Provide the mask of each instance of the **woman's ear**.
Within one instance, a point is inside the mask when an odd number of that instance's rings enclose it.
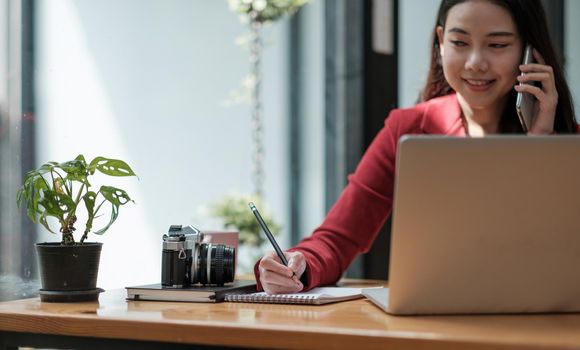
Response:
[[[437,35],[440,53],[440,56],[443,57],[444,53],[444,49],[443,32],[443,28],[442,26],[438,26],[436,29],[436,33]]]

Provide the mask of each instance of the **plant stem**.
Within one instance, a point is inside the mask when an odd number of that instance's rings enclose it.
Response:
[[[67,188],[69,192],[69,194],[72,198],[73,188],[73,184],[72,180],[69,180],[68,182],[68,186]]]
[[[80,242],[82,245],[86,239],[90,230],[87,228],[86,228],[81,238]]]
[[[75,200],[75,205],[78,205],[79,201],[80,203],[81,196],[83,192],[85,186],[86,186],[83,182],[79,191],[77,195],[77,198]]]
[[[40,176],[40,177],[44,182],[47,187],[48,188],[50,188],[51,187],[45,178],[41,175]]]
[[[55,172],[52,168],[50,172],[51,180],[51,181],[54,187],[55,180],[54,175],[54,174],[56,171]],[[58,176],[58,173],[57,174]]]
[[[104,198],[103,201],[99,204],[97,208],[94,212],[94,217],[96,217],[96,215],[99,211],[101,207],[106,201]]]
[[[91,228],[87,227],[86,227],[84,232],[81,238],[80,243],[82,244],[86,239]],[[105,200],[103,200],[99,205],[96,210],[92,213],[88,213],[89,216],[96,217],[97,214],[101,207],[105,202]]]
[[[69,225],[68,221],[61,221],[61,224],[62,240],[61,244],[67,245],[71,245],[75,243],[73,233],[75,228],[71,226],[73,225]],[[74,220],[73,223],[71,224],[74,224]]]
[[[74,231],[74,222],[76,222],[76,208],[78,205],[80,201],[81,195],[83,191],[85,184],[83,183],[80,188],[76,198],[74,202],[75,204],[75,208],[73,211],[69,212],[69,214],[65,219],[66,227],[73,227],[72,231]],[[74,221],[71,223],[73,219],[74,217]],[[72,232],[69,233],[72,235]],[[74,243],[74,238],[73,241]]]

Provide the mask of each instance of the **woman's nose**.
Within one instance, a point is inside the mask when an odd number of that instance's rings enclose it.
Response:
[[[488,61],[485,56],[484,53],[478,50],[473,50],[469,55],[468,57],[465,65],[467,70],[478,71],[487,71],[489,65]]]

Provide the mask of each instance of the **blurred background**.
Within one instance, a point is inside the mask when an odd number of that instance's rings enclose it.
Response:
[[[60,237],[48,233],[39,225],[33,225],[16,205],[16,194],[24,173],[50,160],[61,162],[83,154],[89,160],[97,156],[124,159],[140,178],[114,179],[137,203],[121,207],[118,220],[104,236],[92,236],[88,240],[104,242],[98,286],[107,289],[160,281],[161,238],[171,224],[191,224],[203,230],[222,230],[225,222],[211,213],[211,206],[228,196],[255,192],[252,105],[235,99],[236,91],[251,69],[249,49],[239,42],[250,29],[226,1],[193,0],[0,0],[0,300],[35,295],[39,283],[33,242],[60,241]],[[259,178],[265,209],[279,225],[278,240],[283,249],[297,242],[318,226],[346,183],[346,179],[392,108],[413,105],[427,73],[431,35],[439,0],[310,0],[297,11],[265,25],[262,30],[261,81],[261,102],[263,118],[263,177]],[[580,42],[572,36],[580,31],[580,0],[545,0],[553,36],[565,64],[566,73],[576,101],[576,110],[580,109]],[[390,235],[388,223],[371,251],[354,262],[347,275],[354,277],[387,278]],[[250,267],[257,251],[239,259]],[[258,255],[271,249],[267,244],[258,247]]]

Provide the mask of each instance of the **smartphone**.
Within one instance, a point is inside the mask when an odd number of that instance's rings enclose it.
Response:
[[[536,100],[532,94],[524,92],[518,92],[516,100],[516,110],[521,124],[525,132],[527,132],[531,129],[533,116]],[[523,57],[522,64],[528,64],[533,62],[532,45],[526,45]],[[525,84],[531,84],[530,82]],[[521,85],[525,83],[520,83]],[[524,73],[521,73],[522,76]]]

